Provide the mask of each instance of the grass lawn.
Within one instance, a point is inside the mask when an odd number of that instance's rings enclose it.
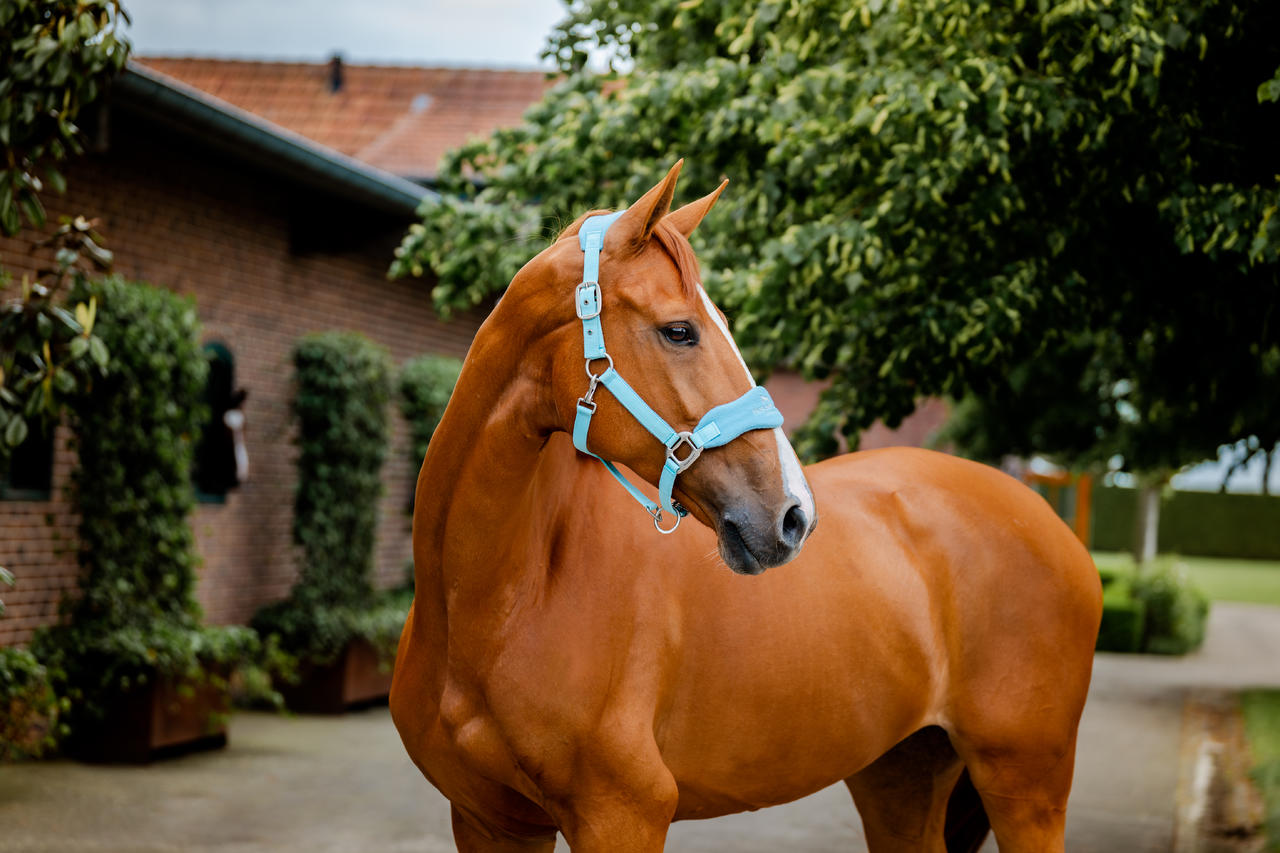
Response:
[[[1253,776],[1266,805],[1266,828],[1269,851],[1280,851],[1280,690],[1247,690],[1240,696],[1247,734],[1253,754],[1254,763]]]
[[[1270,604],[1280,606],[1280,561],[1230,559],[1211,557],[1179,557],[1173,558],[1179,563],[1185,564],[1192,579],[1212,600],[1236,601]],[[1093,556],[1099,568],[1120,572],[1131,572],[1134,564],[1128,554],[1111,552],[1094,552]]]

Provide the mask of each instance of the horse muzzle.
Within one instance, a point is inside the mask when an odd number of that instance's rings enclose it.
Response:
[[[790,502],[781,513],[769,513],[762,507],[754,511],[740,505],[731,506],[716,517],[716,529],[721,557],[729,568],[736,573],[746,575],[759,575],[767,569],[787,563],[796,556],[816,525],[816,517],[810,517],[798,502]]]

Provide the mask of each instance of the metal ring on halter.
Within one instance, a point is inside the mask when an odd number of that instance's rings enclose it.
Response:
[[[656,530],[663,535],[668,535],[675,532],[679,525],[683,517],[678,513],[675,514],[676,522],[671,528],[665,529],[660,526],[660,522],[663,514],[662,510],[658,509],[652,515],[654,525]]]
[[[667,448],[667,457],[675,462],[678,467],[678,472],[682,472],[692,465],[700,455],[703,448],[695,444],[692,433],[686,431],[677,433],[675,443]],[[690,454],[681,460],[676,454],[676,449],[687,444]]]
[[[585,365],[586,376],[597,383],[606,371],[613,368],[614,364],[611,354],[606,353],[602,355],[592,358],[586,360]],[[591,368],[591,363],[601,359],[606,359],[608,365],[606,370],[597,375],[592,373]]]

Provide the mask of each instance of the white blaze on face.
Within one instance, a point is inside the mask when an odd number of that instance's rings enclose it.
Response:
[[[811,522],[816,518],[815,503],[798,458],[782,429],[778,427],[773,430],[778,449],[780,468],[782,473],[784,492],[798,503],[806,518]],[[754,386],[754,380],[741,354],[720,313],[700,284],[699,292],[708,316],[724,336],[735,353],[748,381]]]

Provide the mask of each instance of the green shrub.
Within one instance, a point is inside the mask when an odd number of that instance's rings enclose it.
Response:
[[[1117,569],[1113,568],[1099,566],[1098,569],[1101,583],[1105,591],[1126,575]]]
[[[1143,641],[1143,650],[1157,654],[1184,654],[1199,648],[1204,639],[1209,605],[1207,597],[1191,582],[1185,566],[1170,559],[1160,559],[1137,573],[1133,582],[1133,593],[1135,600],[1142,601],[1146,610]]]
[[[39,756],[55,744],[59,728],[58,719],[62,704],[54,694],[46,669],[31,652],[20,648],[0,648],[0,762]]]
[[[1142,652],[1161,654],[1184,654],[1199,648],[1204,638],[1209,604],[1206,595],[1190,580],[1186,566],[1169,558],[1162,558],[1145,567],[1135,568],[1129,559],[1126,565],[1112,565],[1099,569],[1104,587],[1102,622],[1096,648],[1103,651]]]
[[[436,355],[424,355],[406,362],[402,368],[399,381],[400,408],[410,427],[412,440],[411,455],[414,465],[420,465],[425,455],[430,439],[439,423],[461,370],[462,362],[455,358]]]
[[[100,718],[114,697],[154,678],[222,678],[233,666],[256,653],[257,637],[246,628],[204,628],[193,594],[197,559],[188,517],[194,505],[190,473],[193,440],[205,416],[203,401],[207,364],[197,342],[199,329],[193,303],[164,290],[112,278],[96,283],[82,282],[72,294],[73,301],[97,300],[100,333],[112,356],[110,371],[71,400],[69,409],[79,455],[72,491],[81,520],[79,530],[80,594],[63,602],[63,623],[39,631],[31,648],[48,668],[56,691],[70,701],[67,721],[74,736],[77,726]]]
[[[264,607],[254,618],[254,624],[285,652],[286,657],[275,664],[275,674],[289,680],[296,678],[298,664],[304,660],[320,664],[333,661],[354,638],[364,639],[372,645],[383,663],[388,666],[394,661],[398,641],[413,598],[412,591],[402,588],[376,593],[364,606],[300,607],[294,597]]]
[[[321,662],[332,660],[363,623],[356,616],[378,603],[371,584],[379,499],[383,491],[379,472],[387,454],[391,363],[387,351],[355,333],[327,332],[301,338],[294,351],[297,387],[294,406],[298,419],[300,449],[293,538],[302,551],[300,577],[287,600],[262,608],[252,622],[261,633],[278,635],[282,650],[301,659]]]
[[[1102,619],[1095,649],[1102,651],[1134,653],[1141,650],[1145,612],[1145,602],[1133,598],[1130,585],[1123,577],[1116,576],[1104,589]]]

